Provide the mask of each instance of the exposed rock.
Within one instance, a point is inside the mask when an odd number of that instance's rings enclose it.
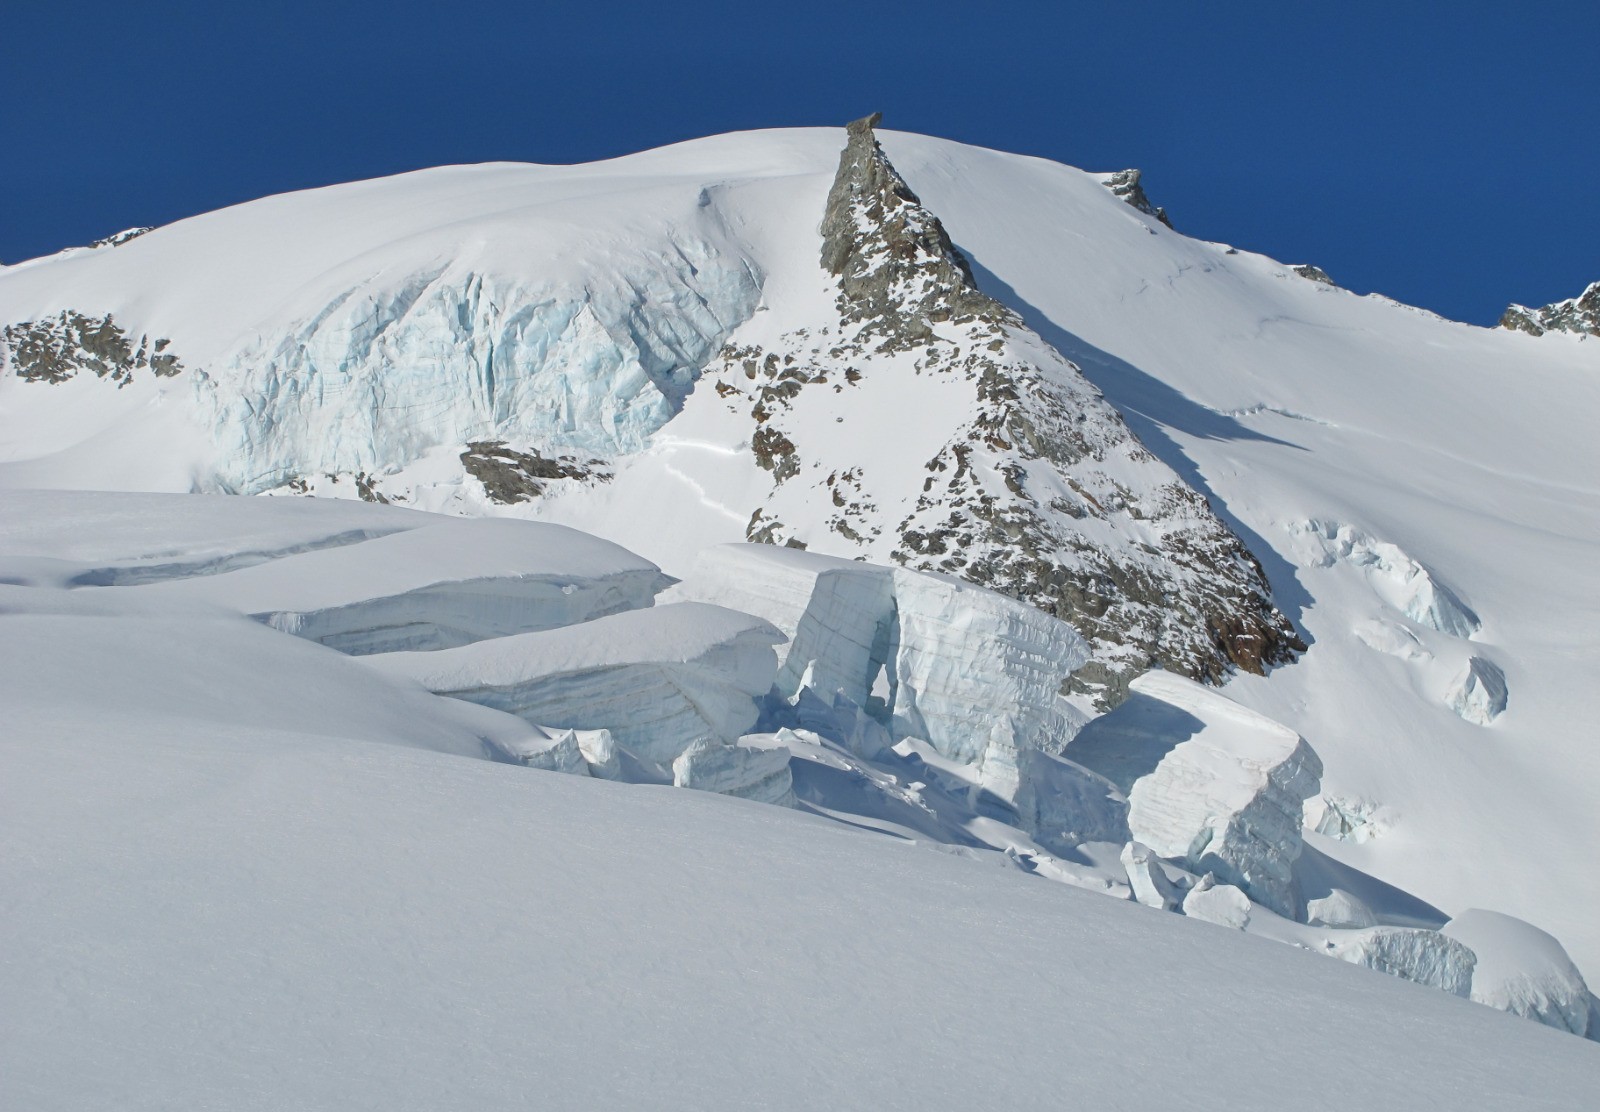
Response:
[[[565,479],[585,480],[596,479],[603,481],[610,478],[609,469],[603,461],[592,459],[585,462],[571,456],[547,458],[534,449],[523,451],[510,448],[502,441],[471,442],[459,457],[466,471],[482,484],[488,499],[503,504],[529,501],[542,494],[550,481]]]
[[[122,245],[153,230],[153,226],[132,227],[91,242],[88,246],[92,248],[114,247]]]
[[[1323,268],[1308,264],[1292,265],[1291,270],[1299,276],[1318,283],[1330,286],[1336,286],[1336,284]]]
[[[111,314],[97,320],[68,309],[54,316],[10,325],[0,332],[0,371],[11,368],[21,380],[34,382],[61,383],[86,370],[121,387],[132,383],[135,372],[146,368],[158,377],[173,377],[185,369],[175,355],[167,350],[171,341],[142,334],[136,340],[117,325]]]
[[[1508,690],[1503,671],[1498,666],[1480,656],[1471,656],[1462,672],[1453,679],[1445,698],[1446,705],[1466,721],[1480,725],[1487,725],[1505,711],[1508,701]]]
[[[1499,322],[1501,328],[1524,331],[1536,336],[1551,332],[1562,332],[1600,336],[1600,282],[1594,282],[1578,297],[1534,309],[1515,304],[1508,307]]]
[[[1274,605],[1260,566],[1197,493],[1145,449],[1098,391],[1008,308],[979,291],[969,264],[878,147],[871,117],[851,124],[822,223],[822,265],[835,278],[841,330],[822,338],[796,329],[769,347],[730,343],[705,374],[732,409],[747,408],[757,429],[750,442],[758,463],[775,475],[773,492],[751,517],[747,539],[780,544],[799,539],[781,522],[808,519],[816,504],[833,506],[826,542],[835,551],[952,575],[1012,596],[1070,623],[1093,644],[1093,662],[1071,677],[1071,690],[1102,709],[1121,701],[1129,679],[1154,665],[1214,683],[1236,668],[1255,673],[1292,659],[1305,645]],[[903,475],[871,462],[832,471],[804,442],[807,408],[876,374],[910,375],[905,405],[951,413],[950,436],[927,461],[921,482],[908,489]]]
[[[1141,185],[1142,171],[1135,169],[1128,169],[1110,174],[1104,183],[1112,193],[1140,212],[1153,216],[1169,229],[1173,227],[1165,209],[1152,205]]]

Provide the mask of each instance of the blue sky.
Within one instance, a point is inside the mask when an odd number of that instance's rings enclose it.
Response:
[[[1537,304],[1574,295],[1600,276],[1600,145],[1594,138],[1600,93],[1600,3],[1153,2],[1136,5],[1050,0],[975,3],[815,2],[779,6],[757,2],[389,3],[75,3],[70,0],[5,0],[0,30],[0,260],[14,262],[137,224],[160,223],[261,195],[458,161],[580,162],[735,128],[831,124],[882,109],[888,126],[1048,157],[1093,170],[1143,167],[1149,192],[1184,232],[1323,267],[1345,286],[1385,293],[1460,319],[1491,324],[1509,300]]]

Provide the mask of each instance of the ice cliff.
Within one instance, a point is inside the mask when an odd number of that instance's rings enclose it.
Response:
[[[412,681],[433,692],[506,711],[536,726],[609,731],[617,743],[648,761],[669,764],[697,741],[732,743],[757,723],[757,698],[769,692],[777,668],[773,647],[784,635],[760,618],[710,605],[686,602],[615,614],[578,625],[481,641],[454,649],[383,654],[362,658],[388,677]]]
[[[1158,855],[1242,888],[1252,899],[1291,919],[1300,912],[1292,868],[1302,849],[1301,825],[1304,800],[1317,795],[1323,767],[1316,754],[1294,731],[1197,684],[1171,674],[1151,672],[1133,682],[1127,703],[1088,725],[1065,751],[1068,757],[1100,773],[1127,792],[1131,835]]]

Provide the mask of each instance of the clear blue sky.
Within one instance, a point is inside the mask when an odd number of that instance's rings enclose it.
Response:
[[[457,161],[585,161],[735,128],[831,124],[882,109],[888,126],[1053,158],[1094,170],[1143,167],[1151,195],[1187,233],[1322,266],[1349,288],[1380,291],[1460,319],[1490,324],[1509,300],[1537,304],[1574,295],[1600,275],[1600,3],[1253,2],[1023,0],[773,4],[756,0],[365,3],[4,0],[0,27],[0,260],[15,262],[138,224],[160,223],[266,194]]]

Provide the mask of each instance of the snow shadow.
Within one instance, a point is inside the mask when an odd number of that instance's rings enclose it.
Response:
[[[1165,756],[1183,742],[1197,735],[1205,725],[1198,717],[1168,702],[1134,691],[1112,711],[1088,722],[1060,755],[1108,779],[1124,794],[1130,791],[1134,782],[1153,771]]]
[[[1179,475],[1192,489],[1199,492],[1260,562],[1277,604],[1309,647],[1314,641],[1301,619],[1313,600],[1298,579],[1295,568],[1274,547],[1232,513],[1226,502],[1211,489],[1196,464],[1167,430],[1173,430],[1198,439],[1221,441],[1256,441],[1305,451],[1301,446],[1252,430],[1233,417],[1197,403],[1168,384],[1055,324],[1044,312],[1019,296],[1016,290],[964,251],[981,290],[1021,314],[1026,325],[1077,366],[1124,418],[1145,447]]]

